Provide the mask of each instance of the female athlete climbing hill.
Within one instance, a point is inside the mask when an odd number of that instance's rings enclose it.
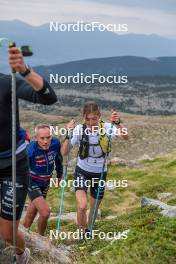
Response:
[[[76,126],[75,120],[71,120],[66,126],[68,133],[70,129],[73,129],[72,133],[72,137],[70,140],[71,147],[75,145],[79,145],[79,150],[76,168],[75,169],[74,180],[78,182],[78,187],[75,187],[77,207],[77,220],[80,230],[87,234],[90,234],[90,230],[92,230],[98,209],[98,208],[102,201],[104,195],[104,191],[105,187],[99,184],[100,180],[105,182],[107,175],[107,158],[111,148],[111,138],[117,138],[128,139],[128,134],[127,129],[121,122],[119,113],[113,111],[110,118],[111,123],[105,122],[101,119],[101,114],[98,106],[95,101],[85,103],[83,110],[83,115],[84,123]],[[69,144],[69,136],[67,136],[62,146],[61,151],[63,156],[67,155],[69,150],[68,146]],[[88,183],[90,183],[90,211],[87,224],[86,212],[87,210],[87,197]]]

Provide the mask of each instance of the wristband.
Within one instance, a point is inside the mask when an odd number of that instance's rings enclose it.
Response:
[[[115,121],[114,123],[115,125],[119,125],[121,122],[120,118],[119,117],[119,121]]]
[[[23,77],[25,77],[31,73],[31,67],[30,66],[26,64],[26,66],[25,64],[26,68],[25,72],[20,73],[22,72],[19,72],[19,74]]]
[[[66,139],[68,139],[69,141],[70,137],[68,133],[68,130],[66,135],[65,138]]]

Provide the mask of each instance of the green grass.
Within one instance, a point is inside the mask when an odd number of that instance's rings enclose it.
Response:
[[[176,205],[176,164],[175,155],[169,155],[164,157],[158,157],[151,161],[143,162],[142,166],[138,168],[131,168],[124,166],[110,166],[108,176],[111,180],[115,179],[120,181],[124,180],[128,180],[128,188],[119,187],[112,191],[106,191],[104,199],[101,208],[102,220],[96,222],[95,229],[106,232],[122,232],[128,229],[130,230],[127,239],[121,239],[112,243],[96,238],[86,242],[80,249],[80,242],[73,240],[52,240],[55,245],[62,243],[73,246],[72,258],[74,263],[83,264],[95,263],[104,264],[104,263],[133,264],[172,264],[176,263],[176,219],[172,219],[162,216],[157,208],[153,207],[147,208],[140,208],[141,197],[144,196],[151,198],[157,198],[157,195],[162,192],[171,192],[172,195],[162,201],[172,205]],[[58,188],[53,188],[49,190],[48,201],[54,212],[57,213],[62,190]],[[75,193],[66,189],[67,192],[64,200],[63,213],[76,211]],[[71,221],[61,221],[61,231],[72,232],[76,231],[77,225]],[[46,234],[49,237],[50,230],[57,229],[57,220],[53,220],[48,223]],[[117,217],[112,220],[107,220],[106,217],[112,215]],[[102,250],[98,255],[94,256],[91,253],[98,250]],[[35,224],[32,229],[36,229]]]
[[[124,230],[129,228],[128,238],[125,240],[118,240],[111,245],[107,243],[96,240],[92,242],[92,248],[88,247],[84,252],[84,254],[77,253],[76,259],[77,263],[119,263],[123,264],[130,263],[130,264],[134,263],[152,263],[159,264],[172,263],[176,263],[175,255],[176,245],[176,236],[173,232],[176,227],[176,220],[168,220],[167,218],[161,217],[157,209],[137,209],[130,213],[124,216],[118,217],[117,220],[109,221],[100,223],[98,227],[106,232],[111,231]],[[98,256],[91,256],[90,251],[94,250],[98,250],[104,247],[105,247]]]

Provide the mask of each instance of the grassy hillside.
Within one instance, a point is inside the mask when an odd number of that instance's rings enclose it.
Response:
[[[123,165],[109,165],[109,179],[119,181],[128,180],[128,188],[117,188],[113,191],[107,190],[101,208],[101,221],[97,221],[95,228],[106,233],[111,231],[114,232],[122,232],[129,229],[128,238],[125,240],[117,240],[112,243],[98,239],[98,238],[88,241],[83,245],[79,241],[67,240],[61,241],[56,239],[51,242],[57,245],[61,243],[72,248],[72,258],[74,264],[89,263],[152,264],[176,264],[176,219],[171,219],[161,216],[157,208],[141,208],[140,203],[142,195],[151,198],[158,198],[159,193],[170,192],[170,196],[162,201],[172,205],[176,205],[176,151],[176,131],[175,116],[141,116],[122,113],[122,119],[128,128],[130,137],[128,142],[117,141],[113,143],[113,149],[111,154],[111,158],[118,157],[127,161],[131,160],[135,161],[145,154],[152,158],[151,161],[145,161],[139,164],[131,166]],[[62,127],[69,121],[73,113],[77,121],[81,122],[82,118],[78,109],[63,107],[60,108],[59,116],[51,113],[48,115],[31,111],[25,111],[21,112],[21,118],[22,124],[32,136],[34,126],[38,123],[48,123]],[[61,194],[60,188],[51,188],[47,198],[51,208],[53,216],[57,216]],[[76,212],[75,194],[70,188],[66,188],[63,213]],[[51,261],[45,254],[45,252],[41,255],[34,249],[31,263],[37,264],[56,263]],[[0,241],[0,263],[10,263],[8,258],[10,255],[8,250],[4,251],[6,245]],[[76,231],[77,227],[75,222],[65,220],[61,222],[61,231]],[[46,236],[49,238],[50,230],[57,229],[57,220],[49,220]],[[69,172],[69,179],[72,179],[73,175],[74,162],[70,165]],[[109,119],[109,111],[103,111],[102,115],[105,120]],[[94,256],[91,253],[98,250],[102,250],[98,255]],[[76,152],[72,151],[71,159],[75,156]],[[36,230],[36,224],[33,224],[32,230]]]
[[[140,201],[142,196],[146,196],[152,198],[157,198],[160,193],[165,192],[172,192],[170,197],[161,201],[174,205],[176,202],[176,193],[175,189],[176,183],[176,165],[175,152],[171,155],[163,156],[158,156],[152,161],[143,162],[141,168],[131,168],[124,166],[110,166],[109,171],[109,179],[124,180],[128,180],[128,188],[117,188],[113,191],[106,191],[105,197],[101,209],[102,219],[95,224],[95,229],[106,232],[122,232],[129,229],[128,238],[123,240],[117,240],[111,244],[98,238],[88,241],[83,244],[75,240],[53,240],[52,243],[57,244],[62,243],[73,246],[73,253],[72,255],[74,263],[109,263],[132,264],[164,264],[168,263],[172,264],[176,263],[176,237],[175,233],[176,227],[176,219],[171,219],[161,216],[157,208],[152,207],[148,208],[140,208]],[[48,197],[48,201],[52,208],[53,214],[57,213],[59,200],[61,196],[61,191],[55,188],[51,188]],[[75,202],[75,197],[74,192],[67,189],[63,209],[63,213],[76,211]],[[73,221],[67,221],[65,220],[61,222],[61,231],[76,231],[77,227]],[[49,222],[46,235],[49,237],[49,231],[57,228],[57,221],[53,220]],[[94,256],[91,253],[98,250],[102,250],[98,255]],[[114,216],[114,219],[108,220],[108,216]],[[37,229],[33,224],[33,230]],[[34,256],[35,260],[39,257]]]
[[[157,198],[160,193],[165,192],[171,192],[171,197],[161,200],[171,205],[176,205],[176,193],[175,189],[176,183],[176,164],[175,153],[168,155],[156,157],[153,161],[144,161],[139,168],[130,168],[126,166],[109,166],[109,179],[124,180],[128,181],[128,188],[117,188],[112,191],[107,190],[101,208],[101,220],[96,222],[95,229],[106,232],[122,232],[129,229],[128,238],[117,240],[113,243],[107,242],[98,238],[83,243],[76,240],[51,240],[56,245],[61,243],[72,246],[72,255],[73,263],[81,264],[98,263],[143,264],[172,264],[176,263],[176,237],[175,233],[176,227],[176,220],[161,216],[158,209],[153,207],[140,209],[140,201],[142,196],[146,196],[152,198]],[[52,210],[53,215],[57,215],[58,211],[58,207],[61,195],[61,190],[57,188],[51,188],[47,198]],[[76,212],[75,201],[75,195],[73,191],[67,188],[66,191],[63,209],[63,213]],[[42,255],[34,250],[32,263],[37,264],[56,263],[48,259],[44,252]],[[65,220],[61,222],[61,231],[76,231],[77,225],[72,221]],[[48,226],[46,234],[49,240],[50,230],[55,230],[57,227],[57,220],[50,220]],[[0,253],[0,263],[8,263],[7,259],[9,254],[7,250]],[[92,252],[102,250],[97,256],[92,256]],[[31,230],[36,230],[36,226],[34,223]],[[72,179],[72,172],[68,177]],[[1,245],[2,249],[5,246]]]

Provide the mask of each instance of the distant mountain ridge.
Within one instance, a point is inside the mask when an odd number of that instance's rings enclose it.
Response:
[[[131,55],[129,56],[151,57],[172,56],[176,56],[176,39],[169,39],[153,34],[149,35],[141,34],[117,34],[113,32],[104,31],[104,32],[97,31],[91,32],[72,32],[74,31],[66,32],[49,32],[49,23],[41,26],[32,26],[18,20],[14,20],[12,21],[0,21],[0,33],[2,37],[7,37],[11,40],[16,41],[18,45],[23,45],[28,44],[32,46],[34,52],[34,56],[28,60],[33,66],[40,65],[47,65],[58,64],[73,61],[95,58],[104,58]],[[6,49],[1,49],[0,52],[1,57],[0,72],[7,70],[6,55]]]
[[[154,59],[150,59],[141,57],[129,56],[122,56],[118,57],[114,57],[95,59],[90,59],[71,62],[62,64],[45,66],[41,66],[35,67],[35,70],[44,76],[48,78],[50,73],[55,74],[64,75],[68,76],[69,75],[73,75],[77,73],[90,74],[96,73],[101,74],[106,76],[109,75],[126,75],[130,77],[143,76],[176,76],[176,57],[159,57]]]

